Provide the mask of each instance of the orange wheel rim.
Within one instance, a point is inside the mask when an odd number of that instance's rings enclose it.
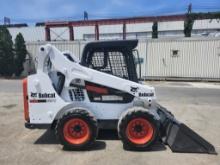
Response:
[[[90,130],[88,125],[84,120],[77,118],[73,119],[71,119],[65,123],[63,131],[64,137],[66,140],[68,142],[75,145],[79,145],[85,143],[90,137]]]
[[[143,118],[134,118],[136,119],[132,119],[128,124],[126,130],[126,134],[128,138],[132,143],[137,144],[144,144],[148,142],[152,139],[154,131],[153,127],[149,121]]]

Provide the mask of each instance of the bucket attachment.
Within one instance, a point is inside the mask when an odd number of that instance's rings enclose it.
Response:
[[[158,105],[158,111],[157,111],[161,119],[161,134],[164,143],[168,144],[168,145],[171,149],[173,152],[192,153],[200,153],[217,154],[215,150],[214,146],[200,136],[191,129],[184,124],[177,121],[172,114],[163,107]]]

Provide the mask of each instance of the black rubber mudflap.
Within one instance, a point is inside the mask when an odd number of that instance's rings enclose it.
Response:
[[[184,124],[182,123],[170,123],[167,129],[167,133],[166,142],[169,146],[173,152],[192,153],[200,153],[217,154],[213,145],[208,142],[192,130]]]
[[[158,104],[158,107],[157,112],[160,117],[161,127],[161,136],[164,142],[164,143],[168,144],[171,149],[173,152],[190,153],[200,153],[217,154],[213,145],[200,136],[187,126],[184,124],[175,119],[174,115],[165,108]]]

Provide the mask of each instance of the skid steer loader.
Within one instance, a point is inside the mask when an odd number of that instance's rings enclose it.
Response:
[[[37,59],[37,70],[36,74],[30,75],[23,80],[24,107],[25,125],[28,128],[45,128],[54,127],[57,136],[60,142],[64,147],[75,150],[82,150],[87,149],[93,145],[100,129],[117,129],[119,137],[127,148],[134,150],[142,150],[149,149],[153,144],[159,140],[168,145],[173,152],[191,152],[216,154],[215,148],[208,142],[182,123],[176,120],[173,114],[156,102],[156,96],[154,88],[140,83],[136,71],[137,63],[135,63],[135,54],[139,57],[135,49],[138,43],[138,40],[129,40],[125,41],[107,41],[93,42],[89,43],[85,46],[82,54],[81,61],[75,56],[67,52],[61,52],[55,47],[49,44],[40,47]]]

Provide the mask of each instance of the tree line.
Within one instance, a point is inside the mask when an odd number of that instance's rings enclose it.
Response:
[[[26,59],[27,52],[26,48],[25,41],[21,33],[17,34],[17,35],[13,44],[13,42],[11,34],[5,26],[1,26],[0,29],[0,76],[3,77],[10,77],[14,76],[19,77],[24,69],[24,67],[23,65]]]

